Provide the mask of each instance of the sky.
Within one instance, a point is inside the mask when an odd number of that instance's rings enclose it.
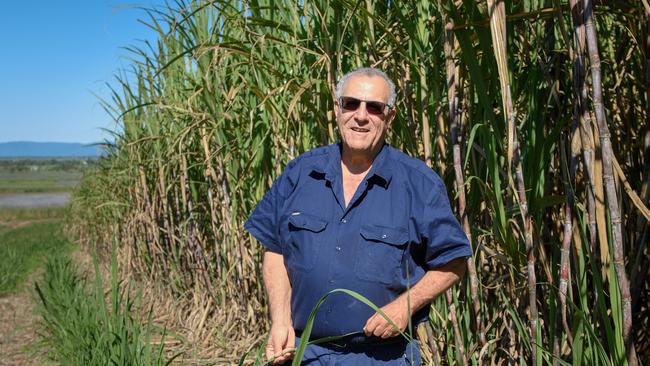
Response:
[[[128,46],[144,46],[143,40],[156,40],[154,32],[137,20],[149,17],[140,7],[159,6],[165,2],[161,0],[134,0],[130,1],[110,0],[33,0],[28,2],[18,1],[5,1],[0,16],[0,142],[19,141],[95,143],[110,139],[110,134],[101,129],[115,130],[116,126],[109,115],[102,109],[97,97],[109,98],[109,90],[105,83],[114,83],[114,76],[120,69],[128,66],[128,52],[121,47]]]

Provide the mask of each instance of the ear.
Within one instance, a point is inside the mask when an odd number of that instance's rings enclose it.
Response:
[[[338,99],[336,97],[334,100],[334,108],[335,116],[338,117],[340,112],[340,108]]]
[[[396,107],[394,107],[390,109],[386,117],[386,123],[388,128],[392,127],[392,123],[396,115]]]

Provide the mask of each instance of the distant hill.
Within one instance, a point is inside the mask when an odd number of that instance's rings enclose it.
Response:
[[[0,158],[33,158],[56,157],[63,157],[67,158],[78,157],[99,157],[101,154],[101,146],[89,146],[84,144],[78,143],[39,142],[22,142],[12,142],[0,143]]]

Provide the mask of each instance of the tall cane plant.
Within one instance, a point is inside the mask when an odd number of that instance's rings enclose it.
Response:
[[[203,304],[199,325],[205,332],[197,341],[208,358],[234,360],[258,340],[268,325],[260,271],[261,248],[241,225],[287,162],[308,149],[337,141],[333,109],[335,81],[344,73],[361,65],[383,68],[398,86],[397,117],[388,139],[391,144],[426,162],[444,178],[473,251],[467,279],[432,304],[427,342],[422,342],[425,359],[437,364],[545,364],[634,365],[648,353],[642,327],[648,319],[648,239],[648,117],[648,14],[643,4],[623,1],[593,2],[589,0],[387,1],[177,0],[162,8],[150,9],[145,23],[158,33],[157,41],[128,48],[130,64],[111,84],[113,96],[103,104],[119,125],[98,168],[88,174],[75,194],[69,228],[82,242],[106,252],[115,238],[130,277],[164,286],[169,296],[186,301],[168,321],[181,328],[197,304]]]

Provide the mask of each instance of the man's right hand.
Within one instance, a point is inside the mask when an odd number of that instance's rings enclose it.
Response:
[[[269,338],[266,349],[266,356],[268,360],[272,360],[272,364],[281,364],[293,357],[295,342],[295,333],[292,322],[290,301],[291,297],[291,287],[283,257],[281,254],[268,251],[264,253],[262,268],[264,283],[268,294],[271,319],[271,328]]]
[[[267,360],[272,360],[272,364],[281,364],[293,358],[295,350],[295,332],[292,326],[288,325],[279,325],[273,324],[271,327],[269,338],[266,348],[266,356]]]

